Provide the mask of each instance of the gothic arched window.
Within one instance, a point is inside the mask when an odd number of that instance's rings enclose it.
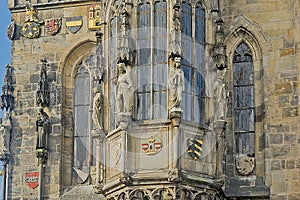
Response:
[[[254,155],[254,136],[255,126],[254,117],[255,113],[254,106],[254,80],[253,76],[254,72],[253,65],[252,56],[250,48],[243,41],[236,49],[234,54],[233,67],[233,86],[234,102],[233,106],[234,110],[234,130],[236,142],[236,152],[238,156],[243,155]]]
[[[76,174],[76,170],[81,170],[87,172],[89,164],[89,146],[90,124],[90,76],[88,72],[84,67],[80,67],[75,77],[74,98],[74,126],[75,124],[74,131],[74,155],[73,164],[74,172],[73,179],[76,183],[80,182],[79,178]]]
[[[147,3],[140,4],[137,9],[137,24],[138,28],[137,33],[137,70],[138,74],[137,87],[137,111],[136,115],[138,120],[150,119],[165,118],[167,117],[167,54],[167,3],[164,1],[158,1],[154,3],[153,7],[154,13],[151,12],[151,5]]]
[[[205,91],[204,77],[205,71],[205,46],[206,42],[205,37],[206,33],[205,22],[205,10],[203,9],[201,4],[198,4],[194,7],[191,6],[188,1],[182,2],[182,25],[183,53],[183,57],[182,68],[184,72],[185,80],[185,89],[183,92],[183,101],[182,105],[183,109],[183,119],[199,123],[200,122],[204,122],[204,117],[205,109],[204,111]]]

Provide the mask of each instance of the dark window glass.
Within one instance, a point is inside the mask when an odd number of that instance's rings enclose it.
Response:
[[[184,71],[185,83],[185,88],[183,92],[183,100],[182,104],[183,110],[183,119],[199,123],[199,122],[204,123],[205,103],[205,83],[204,79],[205,65],[205,37],[206,33],[205,24],[205,12],[200,3],[195,8],[194,18],[193,15],[192,8],[186,0],[182,5],[182,17],[183,49],[183,53],[182,70]],[[193,24],[195,24],[195,30],[193,30]]]
[[[253,69],[253,65],[251,53],[250,48],[246,44],[242,42],[237,48],[234,55],[233,70],[233,82],[234,90],[233,88],[234,96],[234,126],[236,142],[236,153],[239,155],[251,154],[254,153],[254,133],[255,129],[254,122],[255,117],[254,102],[254,92]]]
[[[90,79],[89,74],[84,68],[80,68],[75,78],[74,99],[74,119],[75,123],[74,132],[74,155],[73,166],[78,169],[85,170],[89,163],[89,139],[90,127],[89,123],[90,95]]]
[[[167,86],[166,88],[167,82],[167,3],[163,1],[157,1],[154,5],[154,12],[151,16],[151,8],[150,4],[140,4],[138,7],[138,34],[137,49],[138,47],[137,70],[138,78],[137,83],[138,87],[137,92],[137,119],[139,120],[163,118],[167,118]],[[151,19],[153,17],[153,24],[151,24]],[[153,36],[151,39],[151,33],[153,30]]]

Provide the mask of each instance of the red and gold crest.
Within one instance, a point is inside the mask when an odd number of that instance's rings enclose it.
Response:
[[[62,22],[61,18],[53,18],[51,19],[47,19],[45,22],[45,31],[50,34],[52,35],[56,35],[59,31],[61,27]]]
[[[149,139],[141,144],[142,149],[146,154],[150,155],[154,155],[158,153],[161,149],[162,147],[162,143],[160,139],[158,138],[150,137]]]

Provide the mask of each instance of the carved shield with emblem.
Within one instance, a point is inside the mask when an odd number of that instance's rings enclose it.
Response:
[[[203,145],[203,140],[199,139],[201,138],[196,137],[194,138],[188,138],[187,145],[188,145],[187,150],[188,155],[195,160],[198,160],[203,154],[203,150],[202,143]]]
[[[39,184],[39,172],[26,172],[25,175],[25,181],[28,186],[33,189],[35,189]]]
[[[56,35],[59,31],[60,30],[62,21],[61,18],[53,18],[51,19],[47,19],[45,22],[45,31],[50,34],[52,35]]]

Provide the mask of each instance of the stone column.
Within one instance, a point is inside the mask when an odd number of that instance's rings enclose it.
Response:
[[[8,153],[6,153],[2,155],[0,159],[2,163],[2,199],[5,200],[6,200],[7,184],[7,167],[9,163],[10,159],[10,154]]]
[[[179,169],[180,165],[179,161],[180,145],[180,131],[179,126],[181,122],[182,112],[180,111],[173,111],[175,112],[170,112],[170,118],[172,122],[173,128],[173,135],[172,133],[173,138],[172,138],[174,142],[173,143],[173,159],[171,160],[172,162],[171,171],[170,171],[168,180],[171,181],[178,181],[180,180],[179,173]]]
[[[222,120],[218,120],[220,121],[215,121],[213,125],[213,130],[216,135],[217,145],[216,152],[217,150],[216,159],[216,164],[217,174],[216,174],[218,179],[223,177],[224,173],[223,172],[223,167],[224,163],[223,159],[224,151],[224,135],[226,128],[226,121]]]
[[[96,183],[94,187],[96,193],[100,193],[102,192],[104,177],[104,163],[103,165],[104,157],[104,152],[103,143],[105,139],[105,134],[103,130],[96,130],[98,131],[95,135],[95,131],[94,129],[93,136],[95,139],[96,137],[96,150],[97,154],[96,165]],[[102,145],[102,149],[101,147]]]

